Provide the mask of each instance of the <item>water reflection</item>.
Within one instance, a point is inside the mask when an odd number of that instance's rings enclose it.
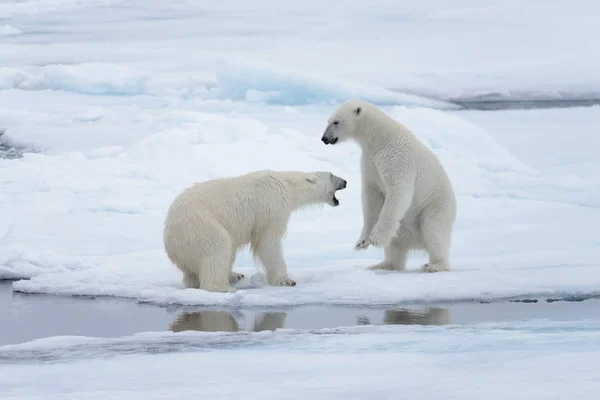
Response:
[[[443,325],[451,323],[451,309],[442,308],[406,309],[406,308],[386,310],[369,309],[329,308],[321,308],[303,308],[274,312],[264,312],[217,310],[212,309],[193,312],[183,312],[170,324],[170,330],[177,332],[192,330],[210,332],[224,332],[277,330],[281,328],[300,329],[318,329],[357,325]]]
[[[171,324],[170,329],[175,332],[179,332],[189,330],[193,330],[211,332],[223,331],[230,332],[234,332],[239,330],[238,324],[232,314],[227,311],[211,311],[203,311],[192,313],[183,313]]]
[[[451,314],[449,309],[445,308],[430,308],[428,309],[420,310],[406,309],[386,310],[384,314],[383,325],[445,325],[451,323]],[[367,317],[361,315],[357,317],[357,324],[362,325],[370,325],[371,323]]]

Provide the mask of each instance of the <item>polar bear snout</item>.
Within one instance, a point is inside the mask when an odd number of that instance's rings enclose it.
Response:
[[[335,175],[331,174],[331,179],[333,184],[334,190],[335,191],[345,189],[347,186],[347,181],[344,179]]]
[[[324,135],[321,140],[322,140],[324,144],[328,145],[329,144],[335,144],[338,140],[338,138],[336,137],[331,139],[327,137]]]
[[[329,125],[325,131],[321,139],[322,142],[327,145],[330,144],[334,145],[333,144],[337,143],[338,139],[337,135],[333,132],[333,130],[332,125]]]

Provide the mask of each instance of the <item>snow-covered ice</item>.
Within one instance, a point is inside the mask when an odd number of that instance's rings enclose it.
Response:
[[[0,279],[32,278],[15,282],[14,290],[35,293],[120,296],[160,304],[256,306],[315,304],[383,305],[403,302],[498,298],[526,295],[592,294],[599,293],[600,223],[596,126],[600,123],[599,107],[555,110],[479,112],[458,110],[450,101],[456,98],[523,98],[588,97],[599,92],[598,59],[590,47],[598,33],[596,2],[534,2],[426,1],[413,4],[351,2],[333,15],[324,2],[278,2],[276,12],[272,2],[222,2],[208,6],[183,2],[39,1],[0,5],[4,25],[23,33],[3,37],[0,49],[0,124],[3,145],[33,151],[16,160],[0,159]],[[162,222],[172,198],[195,181],[265,169],[330,170],[348,180],[349,188],[340,194],[341,207],[305,211],[293,216],[285,246],[290,273],[298,282],[297,288],[268,287],[246,253],[239,256],[235,267],[248,275],[234,295],[180,289],[180,276],[162,251]],[[352,251],[361,227],[358,152],[357,146],[324,147],[319,140],[326,120],[337,102],[356,96],[376,103],[412,130],[442,158],[458,193],[459,213],[453,244],[454,272],[429,275],[414,271],[426,260],[421,254],[411,259],[407,273],[370,273],[363,268],[381,258],[381,250]],[[550,29],[552,18],[559,15],[566,30]],[[552,41],[552,52],[541,45]]]
[[[70,295],[99,295],[120,296],[164,304],[261,306],[311,304],[392,304],[400,302],[491,298],[512,296],[574,293],[595,294],[600,286],[596,226],[600,220],[597,184],[571,174],[568,168],[547,173],[526,163],[546,157],[545,149],[529,146],[531,157],[518,159],[487,130],[469,120],[479,118],[492,130],[504,124],[504,112],[490,113],[486,120],[477,113],[464,114],[417,107],[389,108],[391,115],[408,125],[440,156],[452,177],[459,199],[459,215],[454,242],[454,274],[425,275],[410,271],[404,274],[371,273],[362,268],[380,258],[380,251],[355,252],[351,249],[361,226],[357,147],[324,147],[318,140],[329,108],[241,105],[231,112],[207,112],[220,103],[195,99],[178,108],[170,105],[151,111],[141,106],[124,125],[133,132],[127,137],[118,126],[128,116],[121,106],[99,108],[95,99],[85,105],[68,104],[75,117],[56,122],[44,111],[39,119],[48,122],[44,129],[63,134],[57,143],[30,129],[31,121],[16,129],[28,143],[40,144],[45,150],[38,154],[27,153],[23,159],[2,161],[3,208],[9,210],[0,251],[1,273],[6,278],[33,277],[13,284],[15,290]],[[240,255],[237,266],[250,277],[238,285],[243,291],[230,295],[180,289],[180,275],[165,256],[160,238],[166,209],[176,194],[194,181],[263,168],[328,169],[350,181],[349,188],[340,194],[341,207],[305,211],[293,217],[285,244],[291,274],[300,284],[294,288],[275,288],[264,285],[247,254]],[[596,108],[572,111],[586,121],[590,135],[598,118]],[[560,133],[555,130],[544,139],[563,142]],[[502,132],[502,140],[517,148],[509,132]],[[418,268],[424,257],[411,260],[411,269]],[[593,147],[587,159],[579,158],[593,167]],[[106,137],[98,138],[101,131],[109,132]],[[542,116],[549,111],[532,111]],[[113,127],[121,135],[109,133]],[[573,148],[583,152],[575,142]]]
[[[0,26],[0,37],[5,36],[14,36],[23,34],[24,33],[20,30],[12,26],[8,25],[3,25],[5,26]]]
[[[152,332],[112,339],[77,337],[57,337],[0,347],[0,360],[20,361],[9,368],[0,366],[0,397],[7,399],[27,398],[36,399],[59,398],[114,399],[170,399],[174,395],[188,397],[199,396],[203,398],[318,399],[373,399],[386,398],[415,399],[548,399],[595,399],[600,388],[598,379],[600,326],[597,321],[557,322],[540,320],[507,324],[492,323],[463,327],[454,326],[444,327],[395,326],[379,327],[345,327],[314,331],[290,330],[250,333]]]
[[[81,359],[105,358],[128,354],[170,353],[255,347],[260,351],[278,352],[284,350],[299,352],[353,353],[358,352],[389,352],[395,349],[407,352],[422,352],[427,351],[432,353],[477,351],[484,348],[495,351],[526,348],[537,350],[546,348],[550,345],[560,348],[572,348],[600,338],[600,320],[560,321],[536,320],[517,322],[490,322],[471,325],[421,326],[417,325],[357,326],[320,329],[290,329],[266,330],[258,332],[203,332],[195,331],[173,332],[144,332],[133,335],[114,338],[75,336],[57,336],[11,345],[0,346],[0,360],[15,360],[51,363]]]

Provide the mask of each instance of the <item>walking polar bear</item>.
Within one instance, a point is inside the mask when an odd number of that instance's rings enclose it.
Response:
[[[449,258],[452,232],[456,217],[456,199],[451,183],[443,167],[435,155],[405,127],[368,102],[352,100],[342,104],[331,116],[321,140],[328,146],[354,139],[362,149],[361,169],[362,182],[363,228],[355,247],[360,250],[372,246],[384,248],[384,261],[368,268],[372,270],[405,270],[407,255],[410,250],[427,250],[430,260],[420,270],[427,272],[447,271],[451,269]]]
[[[163,240],[166,252],[170,260],[183,274],[183,285],[187,288],[197,288],[209,291],[235,292],[231,285],[244,278],[242,274],[235,273],[232,269],[238,249],[250,243],[253,254],[264,266],[269,284],[277,286],[295,286],[295,282],[288,277],[286,264],[283,256],[282,239],[286,232],[288,221],[292,212],[303,207],[319,204],[328,204],[334,207],[340,205],[335,192],[345,188],[347,184],[345,180],[328,172],[266,171],[253,172],[240,176],[217,179],[194,184],[176,197],[168,211],[164,227]]]

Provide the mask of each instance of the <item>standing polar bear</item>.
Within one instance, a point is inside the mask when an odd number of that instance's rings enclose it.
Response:
[[[319,204],[328,204],[335,207],[340,204],[334,193],[346,187],[346,181],[328,172],[266,171],[253,172],[240,176],[217,179],[194,184],[176,197],[168,211],[164,227],[163,240],[167,256],[183,274],[183,285],[187,288],[198,288],[209,291],[236,291],[230,286],[243,278],[242,274],[233,272],[232,268],[238,250],[246,244],[250,244],[254,255],[264,266],[269,284],[277,286],[295,286],[295,282],[288,277],[281,241],[286,232],[288,221],[292,212],[302,207]]]
[[[362,149],[361,169],[362,179],[363,229],[355,248],[366,249],[371,245],[384,248],[384,261],[368,268],[374,270],[405,270],[407,255],[410,250],[427,250],[430,261],[420,268],[426,272],[450,271],[449,256],[452,230],[456,217],[456,199],[451,183],[443,167],[435,155],[405,127],[368,102],[352,100],[342,104],[331,116],[321,140],[327,145],[352,140],[356,141]]]

